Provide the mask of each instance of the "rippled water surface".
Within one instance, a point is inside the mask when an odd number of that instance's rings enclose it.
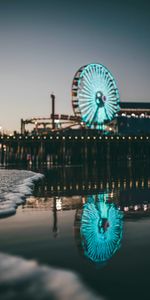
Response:
[[[104,166],[68,167],[46,168],[37,171],[44,173],[45,177],[36,184],[32,195],[28,196],[26,202],[19,206],[15,215],[7,218],[0,219],[0,249],[1,255],[10,255],[7,257],[0,257],[0,293],[3,297],[7,295],[8,299],[16,299],[20,297],[38,299],[71,299],[110,299],[149,299],[150,256],[150,185],[149,166],[143,163],[135,165],[129,164],[117,166]],[[12,274],[16,268],[20,268],[17,274],[22,277],[22,284],[17,277],[13,285],[9,277],[10,265]],[[36,271],[39,275],[37,280],[32,268],[33,259],[38,265]],[[28,271],[28,283],[23,274],[25,267]],[[55,283],[47,287],[46,278],[51,278],[47,281]],[[8,262],[7,269],[1,262],[6,260]],[[39,293],[39,283],[44,291]],[[58,280],[60,273],[64,283]],[[23,285],[23,296],[19,287]],[[46,271],[42,271],[43,265],[47,267]],[[68,291],[69,281],[72,292]],[[13,259],[14,270],[12,266],[11,259]],[[67,270],[66,277],[62,274]]]

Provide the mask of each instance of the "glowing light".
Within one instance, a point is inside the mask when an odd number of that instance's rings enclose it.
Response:
[[[62,202],[61,198],[56,198],[56,210],[61,210],[62,208]]]
[[[108,121],[112,120],[120,109],[119,104],[120,100],[119,97],[119,93],[114,79],[112,75],[107,68],[100,64],[90,64],[80,69],[76,76],[78,76],[77,83],[77,89],[75,101],[73,95],[73,106],[75,114],[80,115],[81,119],[85,123],[87,127],[91,128],[102,129],[103,131],[103,125],[104,121],[108,120]]]
[[[122,224],[123,226],[122,218],[122,214],[116,207],[113,203],[108,202],[108,194],[101,194],[94,196],[89,196],[87,200],[83,207],[83,211],[81,221],[81,226],[80,230],[83,250],[84,250],[84,255],[89,259],[96,263],[102,263],[108,261],[120,247],[121,243],[122,235]]]
[[[139,210],[138,209],[138,205],[135,205],[134,208],[135,211]]]
[[[140,118],[145,118],[143,117],[145,116],[143,112],[140,116]]]
[[[146,211],[147,211],[148,207],[145,203],[143,206],[143,210]]]
[[[127,206],[125,206],[124,209],[125,212],[129,211],[129,207]]]
[[[55,119],[54,121],[56,124],[60,123],[60,120],[59,119]]]

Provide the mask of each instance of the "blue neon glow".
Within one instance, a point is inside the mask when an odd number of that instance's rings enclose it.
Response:
[[[108,261],[120,247],[122,238],[122,231],[123,225],[122,214],[113,203],[108,202],[108,194],[100,194],[96,196],[89,196],[87,201],[84,205],[83,210],[81,221],[81,226],[80,230],[83,250],[84,250],[84,254],[87,258],[96,263],[102,263]]]
[[[94,123],[97,124],[97,128],[101,127],[104,121],[111,121],[120,108],[119,105],[120,99],[118,90],[114,79],[112,75],[107,68],[100,64],[90,64],[85,66],[82,71],[79,78],[77,96],[78,100],[79,110],[81,114],[82,119],[87,125],[87,126],[92,128]]]

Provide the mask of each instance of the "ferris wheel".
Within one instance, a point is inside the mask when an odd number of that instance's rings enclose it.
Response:
[[[101,129],[104,123],[113,119],[120,108],[119,105],[120,99],[118,89],[115,81],[112,75],[107,68],[100,64],[88,64],[88,65],[81,67],[76,73],[73,80],[72,85],[72,103],[74,112],[76,116],[81,117],[81,119],[88,128],[92,128]]]
[[[108,261],[120,247],[121,243],[123,227],[122,212],[118,210],[116,206],[108,201],[109,199],[108,194],[100,194],[96,196],[88,196],[87,202],[84,204],[83,211],[81,219],[81,226],[80,230],[82,245],[84,251],[84,255],[89,259],[95,263],[103,263]]]

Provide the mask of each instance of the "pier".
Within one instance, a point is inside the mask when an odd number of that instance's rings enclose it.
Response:
[[[101,163],[109,161],[119,161],[150,160],[150,135],[102,135],[98,130],[69,130],[71,131],[60,132],[56,132],[45,135],[10,135],[0,135],[0,160],[1,164],[16,163],[30,163],[35,164],[44,163],[52,165],[70,164],[82,164],[85,162]]]

